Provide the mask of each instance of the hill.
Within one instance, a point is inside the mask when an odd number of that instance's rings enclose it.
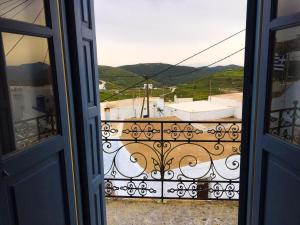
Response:
[[[228,65],[226,66],[204,67],[198,71],[194,72],[196,68],[187,66],[178,66],[174,67],[167,71],[157,76],[152,78],[152,79],[165,86],[171,86],[190,82],[201,78],[214,73],[232,69],[241,69],[242,67],[235,65]],[[120,68],[129,71],[138,75],[146,75],[151,76],[171,66],[170,64],[156,63],[141,63],[143,64],[127,65],[119,67]]]
[[[192,97],[196,100],[207,99],[210,93],[210,80],[212,85],[211,93],[214,94],[234,92],[243,90],[243,68],[235,65],[228,65],[226,66],[220,66],[205,68],[199,71],[192,73],[191,72],[197,68],[185,66],[177,66],[162,74],[156,77],[153,77],[150,83],[153,83],[156,89],[151,90],[151,96],[164,96],[165,100],[173,100],[175,94],[179,97]],[[99,71],[99,79],[106,81],[106,90],[101,92],[100,96],[101,100],[115,100],[133,98],[140,96],[144,96],[144,92],[142,88],[143,82],[135,87],[118,94],[119,91],[128,87],[137,82],[143,81],[143,75],[152,75],[169,67],[169,64],[155,63],[151,63],[145,64],[130,65],[118,67],[100,66]],[[171,92],[170,86],[176,86],[175,92]],[[188,73],[184,75],[180,74]]]
[[[103,66],[98,66],[99,75],[99,79],[107,82],[106,87],[108,89],[120,89],[125,88],[137,82],[143,81],[144,79],[142,76],[135,73],[119,67],[113,67],[107,66],[101,65]],[[160,86],[160,84],[154,80],[150,79],[150,83],[152,83],[157,86]],[[143,87],[143,84],[139,85]]]
[[[120,89],[126,87],[130,84],[132,84],[140,81],[144,78],[134,73],[121,68],[117,68],[108,66],[100,66],[98,67],[99,75],[99,79],[107,82],[106,87],[108,89]]]
[[[214,73],[189,83],[178,85],[176,89],[175,94],[179,97],[192,97],[196,100],[200,100],[207,99],[211,92],[212,95],[227,93],[237,92],[241,92],[243,89],[243,69],[241,68],[239,69],[230,69],[225,71],[219,72]],[[210,88],[210,83],[211,85],[211,91]]]
[[[8,81],[10,85],[19,86],[37,86],[48,85],[52,83],[52,79],[51,69],[49,65],[42,62],[35,62],[37,63],[20,64],[22,65],[13,66],[9,66],[7,67]]]

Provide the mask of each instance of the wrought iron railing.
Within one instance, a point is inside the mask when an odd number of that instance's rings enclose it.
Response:
[[[21,120],[14,123],[14,125],[16,144],[17,148],[23,148],[27,146],[29,146],[49,136],[55,135],[57,133],[56,122],[56,116],[51,114],[47,114],[47,115],[40,116],[24,120]]]
[[[269,128],[269,132],[273,135],[279,136],[281,138],[292,143],[299,144],[300,144],[300,108],[298,104],[298,101],[294,101],[294,106],[289,108],[285,108],[271,111],[271,114]]]
[[[163,121],[127,120],[125,121],[102,121],[101,127],[104,158],[105,182],[105,192],[107,197],[172,199],[215,199],[234,200],[239,198],[240,157],[241,129],[241,121]]]

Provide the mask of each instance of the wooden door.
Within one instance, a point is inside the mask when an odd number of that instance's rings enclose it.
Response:
[[[60,16],[58,1],[45,1],[41,0],[27,1],[0,1],[0,66],[1,70],[0,79],[0,128],[0,150],[1,155],[0,170],[0,225],[75,225],[77,221],[75,199],[74,173],[70,138],[69,110],[68,106],[66,78],[64,66],[64,58],[60,25]]]
[[[262,28],[259,37],[261,41],[258,56],[259,57],[258,64],[259,70],[257,78],[258,82],[257,95],[257,102],[253,105],[256,116],[254,120],[255,129],[253,133],[253,151],[254,149],[253,175],[254,179],[250,186],[253,198],[248,201],[253,200],[251,207],[251,213],[249,225],[296,225],[300,224],[300,217],[299,208],[300,196],[298,193],[300,189],[300,2],[297,0],[264,0],[262,6]]]

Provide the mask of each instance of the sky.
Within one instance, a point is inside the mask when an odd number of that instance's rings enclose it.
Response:
[[[143,63],[165,63],[174,64],[183,59],[245,28],[246,18],[246,0],[211,0],[207,1],[203,0],[95,0],[95,7],[97,46],[98,64],[103,65],[116,66]],[[243,33],[233,38],[221,45],[184,63],[183,65],[194,66],[204,66],[214,62],[244,47],[245,37],[245,31]],[[218,64],[225,65],[232,64],[243,65],[244,56],[244,52],[241,52],[236,55]]]

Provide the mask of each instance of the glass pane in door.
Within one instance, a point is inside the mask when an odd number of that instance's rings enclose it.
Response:
[[[9,19],[40,25],[45,26],[46,24],[45,15],[44,4],[44,0],[0,0],[0,18],[4,18]]]
[[[272,134],[277,136],[291,143],[300,144],[300,26],[276,31],[274,37],[271,74],[270,79],[272,83],[270,98],[270,115],[268,131]]]
[[[44,38],[8,33],[2,33],[6,62],[6,73],[10,94],[10,99],[14,123],[16,150],[26,148],[47,138],[57,134],[56,104],[54,95],[53,80],[53,75],[51,70],[48,46],[48,39]]]
[[[277,3],[277,11],[276,16],[278,17],[291,15],[296,13],[300,12],[300,1],[298,0],[278,0]]]

